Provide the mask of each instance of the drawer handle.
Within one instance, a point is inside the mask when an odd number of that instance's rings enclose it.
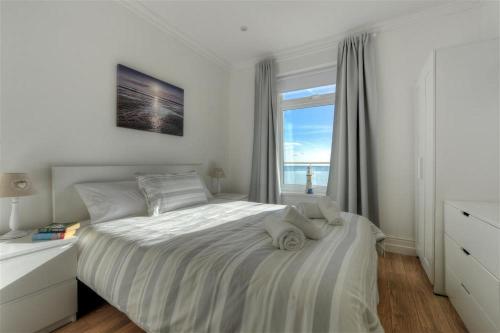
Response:
[[[464,211],[462,211],[462,214],[467,217],[471,216],[470,215],[470,214]]]
[[[461,249],[467,256],[470,255],[470,252],[464,248],[462,247]]]
[[[463,283],[461,283],[462,288],[467,292],[467,294],[471,295],[470,294],[470,293],[468,289],[467,289]]]

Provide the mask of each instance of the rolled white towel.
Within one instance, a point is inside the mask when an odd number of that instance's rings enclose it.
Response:
[[[305,240],[305,236],[303,232],[299,229],[293,225],[284,221],[282,213],[276,213],[267,216],[264,220],[264,225],[266,230],[272,238],[272,242],[273,246],[282,250],[288,250],[293,251],[300,250],[304,246]]]
[[[324,237],[327,231],[327,224],[323,221],[314,221],[310,220],[299,212],[295,207],[288,206],[285,211],[284,221],[294,225],[301,230],[302,230],[306,237],[312,239],[316,240],[320,239]]]
[[[320,209],[318,203],[314,202],[302,202],[297,205],[297,209],[305,216],[310,219],[325,219],[325,218]]]
[[[321,212],[328,222],[329,224],[338,225],[342,225],[342,219],[340,214],[341,212],[340,208],[336,201],[332,201],[329,197],[323,197],[318,200],[318,205]]]

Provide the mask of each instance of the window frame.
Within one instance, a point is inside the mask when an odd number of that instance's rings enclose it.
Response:
[[[316,95],[295,99],[283,100],[283,94],[288,91],[283,91],[279,93],[277,107],[278,111],[277,117],[278,129],[277,127],[278,141],[277,139],[278,147],[278,171],[280,186],[280,192],[285,194],[288,193],[300,193],[305,194],[305,185],[297,184],[284,184],[284,137],[283,126],[284,112],[288,110],[301,109],[309,107],[316,107],[328,105],[335,105],[335,93]],[[326,186],[313,185],[314,194],[326,194]]]

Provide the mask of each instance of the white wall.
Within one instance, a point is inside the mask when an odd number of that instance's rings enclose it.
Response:
[[[1,170],[5,172],[28,172],[33,178],[39,194],[21,199],[21,222],[25,227],[45,224],[51,220],[50,165],[65,164],[160,163],[178,163],[201,162],[206,166],[215,161],[226,168],[227,112],[229,73],[175,40],[115,2],[1,2],[1,129],[0,133],[1,153]],[[184,137],[179,137],[116,127],[116,66],[119,62],[185,89],[185,106]],[[1,230],[6,228],[9,210],[7,199],[2,199]]]
[[[498,36],[498,3],[492,3],[457,13],[430,18],[378,34],[376,38],[380,100],[379,98],[379,157],[380,161],[379,180],[380,218],[384,232],[390,235],[405,239],[414,239],[413,215],[413,184],[414,172],[413,137],[414,85],[419,72],[432,49]]]
[[[436,93],[435,107],[436,111],[436,164],[435,247],[434,251],[435,273],[434,290],[439,293],[444,293],[444,207],[444,200],[499,201],[498,177],[499,163],[498,149],[499,145],[499,40],[495,39],[437,50],[435,71]]]
[[[387,234],[410,247],[414,238],[413,206],[414,202],[413,195],[414,160],[413,155],[413,115],[414,85],[419,72],[431,50],[436,48],[490,38],[498,36],[498,2],[490,2],[466,8],[458,6],[456,11],[450,10],[442,15],[431,15],[405,21],[399,20],[397,25],[382,26],[374,39],[377,61],[379,98],[378,125],[378,140],[379,154],[378,178],[381,228]],[[232,175],[239,175],[232,179],[230,186],[236,190],[242,191],[248,189],[251,163],[253,104],[253,70],[248,68],[240,68],[231,73],[229,127],[233,129],[228,138],[232,140],[229,144],[229,166]],[[284,60],[278,59],[280,73],[297,71],[301,68],[311,68],[334,62],[336,58],[336,49],[331,49],[295,58],[289,56]]]
[[[253,66],[236,71],[232,71],[230,76],[229,99],[228,132],[227,133],[229,165],[227,170],[228,178],[226,185],[233,191],[240,193],[249,193],[252,151],[254,109],[254,76],[255,72]]]

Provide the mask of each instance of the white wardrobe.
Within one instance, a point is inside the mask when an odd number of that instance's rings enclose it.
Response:
[[[499,39],[489,40],[434,50],[426,62],[417,81],[415,95],[415,227],[417,254],[437,294],[445,294],[444,277],[444,256],[443,205],[445,200],[476,201],[499,201]]]

